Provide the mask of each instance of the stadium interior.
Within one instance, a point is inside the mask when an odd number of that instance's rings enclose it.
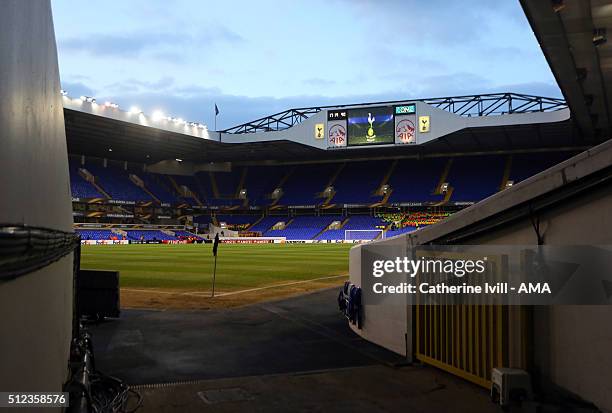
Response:
[[[202,238],[195,234],[195,228],[208,235],[206,226],[211,223],[222,228],[258,236],[282,237],[291,240],[342,241],[347,230],[364,230],[359,235],[363,240],[398,235],[438,221],[451,212],[484,199],[572,156],[576,151],[560,151],[422,158],[392,159],[387,160],[269,165],[265,164],[233,165],[230,171],[199,172],[193,175],[175,175],[149,172],[146,165],[106,158],[101,159],[81,154],[72,154],[70,160],[70,176],[75,224],[83,239],[98,240],[122,239],[135,240],[179,240],[187,237]],[[193,232],[148,229],[153,225],[187,225]],[[85,230],[86,224],[105,224],[106,230]],[[113,225],[134,225],[134,229],[113,229]]]
[[[612,412],[612,259],[593,254],[612,251],[612,90],[612,43],[607,43],[606,26],[612,25],[612,7],[603,0],[519,0],[523,11],[562,94],[562,98],[503,92],[292,108],[222,130],[168,116],[152,115],[62,90],[51,1],[8,0],[0,6],[0,162],[6,170],[0,179],[0,409],[12,393],[52,392],[66,400],[47,408],[71,412],[321,411],[518,412]],[[560,287],[546,303],[496,301],[471,297],[461,303],[439,295],[421,302],[422,296],[368,296],[373,278],[368,260],[394,255],[414,258],[418,248],[446,247],[450,263],[465,263],[462,246],[502,251],[483,259],[497,281],[518,268]],[[544,254],[556,247],[589,251],[587,264]],[[600,279],[575,276],[581,272],[605,273]],[[523,248],[512,265],[510,252]],[[475,282],[461,275],[451,282]]]

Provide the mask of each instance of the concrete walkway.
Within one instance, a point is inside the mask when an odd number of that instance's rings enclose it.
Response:
[[[349,413],[364,412],[372,413],[385,412],[429,412],[442,413],[447,412],[468,413],[501,412],[500,408],[491,403],[485,390],[433,368],[412,366],[394,368],[378,365],[372,365],[317,372],[247,377],[201,381],[196,383],[136,388],[143,396],[143,407],[138,411],[143,413],[158,412],[170,413],[215,412],[345,412]]]
[[[365,341],[351,331],[336,307],[337,288],[288,299],[225,310],[191,311],[124,311],[121,318],[90,327],[93,336],[97,368],[103,372],[120,378],[139,390],[144,396],[143,412],[248,411],[270,412],[275,411],[310,412],[314,411],[387,412],[393,411],[416,412],[489,412],[498,410],[489,401],[485,390],[433,368],[418,366],[407,366],[403,358],[380,347]]]
[[[344,318],[336,309],[336,288],[294,298],[231,309],[200,311],[147,311],[131,310],[123,311],[120,319],[107,321],[90,328],[94,342],[97,367],[103,372],[121,378],[131,385],[283,373],[359,366],[379,363],[390,364],[403,363],[402,357],[363,340],[349,329]]]

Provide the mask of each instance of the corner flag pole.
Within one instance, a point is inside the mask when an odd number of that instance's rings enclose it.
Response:
[[[211,297],[214,298],[215,292],[215,284],[216,274],[217,258],[215,254],[214,261],[213,279],[212,288],[212,293]]]
[[[215,236],[213,243],[214,266],[213,272],[212,293],[211,298],[214,298],[215,292],[216,273],[217,261],[217,253],[219,241],[219,236],[218,232]]]

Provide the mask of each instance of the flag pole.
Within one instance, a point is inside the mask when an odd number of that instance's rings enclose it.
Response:
[[[215,292],[216,271],[217,263],[217,257],[215,254],[214,261],[213,279],[212,288],[212,293],[211,298],[214,298]]]
[[[219,240],[219,234],[218,231],[215,235],[213,242],[213,247],[212,251],[214,256],[214,265],[213,274],[212,289],[212,293],[211,298],[214,298],[215,290],[216,274],[217,260],[218,246],[220,241]]]
[[[217,129],[217,117],[219,113],[219,110],[215,102],[214,107],[214,113],[215,111],[214,120],[214,130],[216,133]]]

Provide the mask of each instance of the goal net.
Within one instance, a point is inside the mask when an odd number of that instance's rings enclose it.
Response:
[[[349,242],[368,241],[385,238],[385,231],[382,229],[369,229],[365,230],[344,230],[345,239],[344,240]]]

